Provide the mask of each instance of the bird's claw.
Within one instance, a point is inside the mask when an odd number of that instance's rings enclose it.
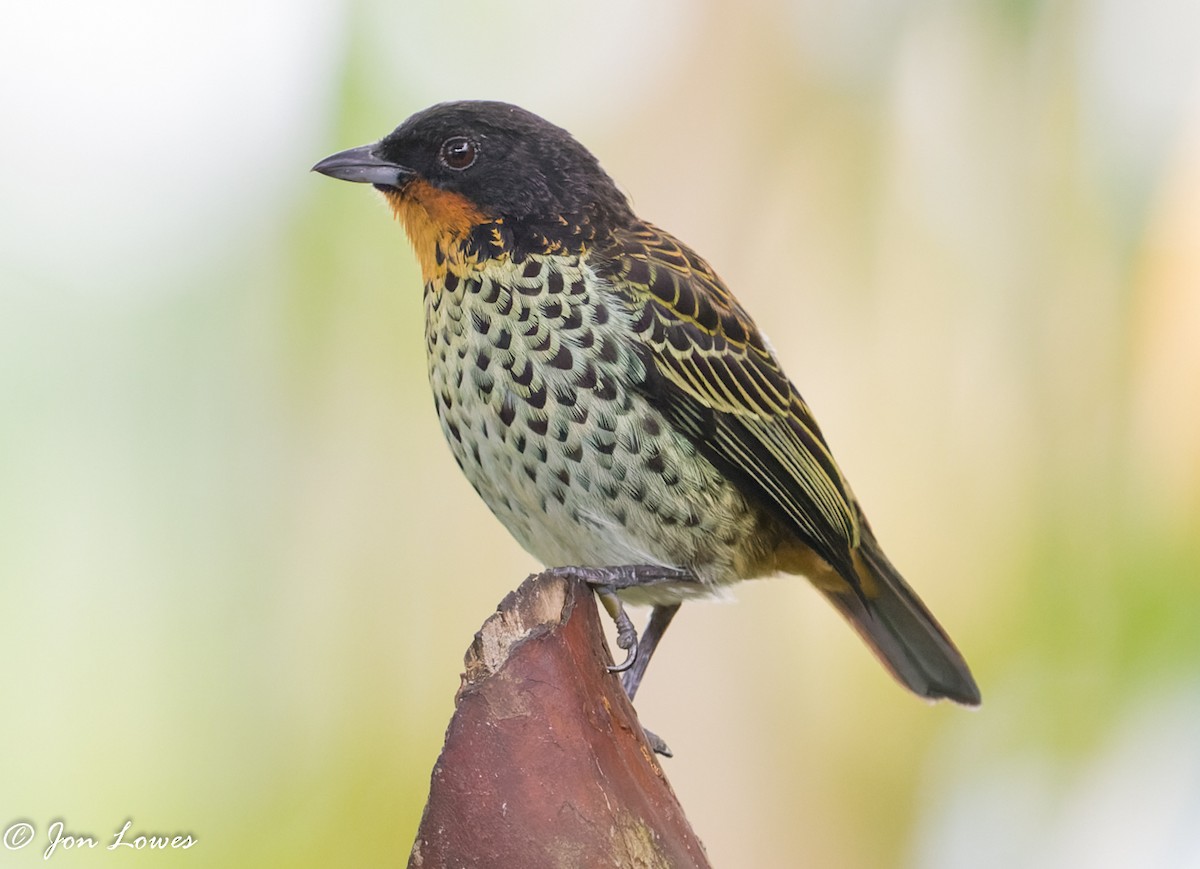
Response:
[[[652,565],[624,565],[612,567],[567,566],[550,568],[541,575],[580,579],[591,587],[614,622],[617,631],[616,644],[628,654],[621,663],[606,666],[607,673],[622,674],[622,686],[631,702],[636,692],[647,664],[668,624],[679,607],[679,603],[655,606],[642,643],[618,593],[620,590],[669,583],[699,583],[699,579],[688,570]],[[665,741],[649,730],[643,730],[648,744],[654,753],[666,757],[674,756]]]
[[[636,629],[626,611],[614,588],[610,586],[602,586],[595,589],[614,621],[617,631],[617,646],[627,652],[625,660],[618,664],[611,665],[606,668],[609,673],[622,673],[630,669],[637,660],[638,646],[638,638]]]
[[[670,748],[664,740],[648,729],[643,728],[643,732],[646,738],[648,744],[654,753],[669,758],[674,756]]]
[[[685,569],[656,565],[635,565],[598,567],[580,566],[564,566],[549,568],[541,575],[581,579],[592,587],[617,627],[617,646],[627,652],[624,662],[606,667],[609,673],[624,673],[633,670],[639,659],[639,645],[638,634],[617,593],[624,589],[650,587],[665,584],[696,584],[700,582],[695,574]],[[657,630],[651,629],[650,642],[646,652],[647,657],[653,653],[659,636],[677,607],[673,605]],[[631,698],[636,691],[645,662],[625,686]]]

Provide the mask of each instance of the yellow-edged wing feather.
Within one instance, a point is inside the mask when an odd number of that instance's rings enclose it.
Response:
[[[851,553],[859,546],[861,531],[858,510],[810,412],[752,321],[706,262],[673,237],[646,223],[617,233],[613,245],[601,253],[601,273],[630,307],[637,339],[649,368],[645,391],[699,447],[702,453],[798,533],[801,538],[858,589]]]
[[[849,584],[849,589],[826,584],[818,585],[898,679],[921,696],[978,705],[981,696],[968,667],[944,630],[880,550],[808,409],[752,321],[705,262],[665,232],[645,224],[616,232],[612,246],[598,252],[599,273],[627,303],[646,373],[641,389],[715,466],[786,525]]]

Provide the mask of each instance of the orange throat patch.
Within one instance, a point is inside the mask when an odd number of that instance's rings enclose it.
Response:
[[[405,229],[421,267],[423,278],[426,282],[444,276],[450,264],[467,267],[461,252],[461,244],[475,227],[489,221],[485,214],[473,203],[462,195],[439,189],[420,178],[409,183],[403,191],[385,190],[384,195],[397,218]]]

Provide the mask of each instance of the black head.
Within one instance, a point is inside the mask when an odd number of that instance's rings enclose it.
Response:
[[[563,129],[517,106],[489,100],[442,103],[416,113],[377,143],[337,154],[313,166],[316,171],[345,180],[371,183],[382,190],[402,193],[415,181],[422,180],[435,188],[464,197],[490,219],[502,218],[509,223],[541,224],[584,217],[591,223],[625,222],[633,217],[627,201],[591,153]]]

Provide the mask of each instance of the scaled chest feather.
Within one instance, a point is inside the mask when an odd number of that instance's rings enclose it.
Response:
[[[566,506],[570,486],[590,489],[618,452],[619,417],[632,412],[633,398],[625,386],[638,360],[622,345],[613,318],[621,315],[590,281],[579,261],[529,257],[521,264],[501,260],[461,277],[451,270],[425,286],[426,332],[430,379],[439,416],[449,444],[465,474],[491,508],[524,543],[527,537],[512,525],[533,529],[532,519]]]
[[[425,286],[426,333],[430,380],[442,428],[456,460],[475,489],[517,540],[546,565],[655,563],[696,566],[712,582],[734,579],[733,544],[754,531],[753,513],[738,494],[634,387],[645,375],[642,359],[630,346],[630,314],[576,257],[528,257],[521,263],[498,261],[460,277],[451,270]]]

